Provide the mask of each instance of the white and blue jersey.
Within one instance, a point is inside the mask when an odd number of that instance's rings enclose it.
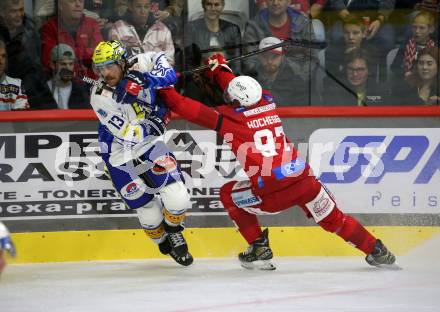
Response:
[[[116,88],[108,87],[102,79],[92,88],[91,97],[91,104],[100,122],[98,138],[102,157],[106,164],[110,175],[116,188],[130,208],[137,208],[146,204],[151,200],[161,187],[182,180],[181,171],[174,156],[163,141],[164,127],[153,117],[162,109],[156,101],[156,88],[164,87],[172,85],[176,82],[176,75],[174,70],[168,63],[163,53],[150,53],[136,55],[137,62],[131,67],[142,73],[139,84],[132,81],[123,79]]]

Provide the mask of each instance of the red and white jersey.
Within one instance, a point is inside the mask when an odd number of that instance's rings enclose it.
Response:
[[[27,97],[22,87],[22,83],[21,79],[15,78],[10,77],[4,74],[1,76],[0,74],[0,111],[5,110],[11,110],[28,109],[29,105]]]
[[[285,136],[281,120],[276,111],[276,106],[270,93],[263,92],[263,97],[257,104],[247,107],[234,107],[230,105],[217,106],[214,110],[194,100],[182,96],[173,89],[160,90],[166,104],[175,112],[190,121],[200,125],[217,131],[231,147],[239,162],[248,176],[256,193],[265,193],[282,188],[295,182],[299,176],[308,171],[308,166],[303,159],[297,157],[297,151]],[[223,90],[235,76],[227,71],[219,71],[215,78]]]

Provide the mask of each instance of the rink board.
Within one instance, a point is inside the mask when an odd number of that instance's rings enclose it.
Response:
[[[17,246],[18,257],[10,263],[32,263],[103,260],[146,259],[163,258],[157,248],[145,235],[142,230],[103,230],[97,231],[34,232],[30,233],[14,233],[13,238]],[[270,227],[270,238],[271,246],[276,256],[362,256],[361,252],[346,243],[336,235],[326,232],[318,227]],[[235,257],[239,252],[244,250],[247,245],[235,228],[189,228],[184,232],[194,258],[203,258]],[[404,226],[388,227],[374,227],[367,227],[374,235],[382,239],[396,255],[403,255],[435,236],[440,235],[440,227],[408,227]]]
[[[10,228],[18,250],[18,258],[10,261],[19,263],[164,258],[140,228],[135,214],[124,207],[120,200],[111,196],[112,188],[110,182],[86,178],[73,181],[59,178],[67,173],[63,164],[74,163],[79,159],[63,157],[66,142],[77,143],[81,157],[86,153],[90,171],[100,174],[99,157],[94,153],[97,123],[93,113],[66,112],[66,118],[52,121],[46,118],[60,114],[60,111],[42,112],[41,121],[34,121],[35,113],[27,118],[11,119],[0,117],[0,133],[3,137],[0,146],[0,163],[3,167],[0,184],[0,219]],[[324,147],[330,137],[336,143],[318,163],[320,172],[327,173],[326,185],[334,192],[343,211],[352,215],[384,241],[397,255],[405,254],[440,232],[440,166],[437,161],[440,149],[440,120],[438,112],[428,111],[426,107],[416,108],[418,114],[402,114],[407,110],[392,108],[392,114],[374,114],[375,110],[355,107],[351,115],[341,108],[324,109],[303,107],[294,114],[282,114],[285,131],[305,158],[313,155],[311,147],[320,144]],[[186,236],[192,253],[197,258],[233,257],[246,248],[246,244],[217,200],[219,187],[226,181],[238,179],[233,157],[214,133],[194,127],[178,119],[170,124],[172,139],[168,142],[184,167],[188,183],[200,183],[191,190],[191,206],[188,211]],[[299,209],[290,209],[281,214],[261,218],[261,225],[270,227],[270,242],[276,256],[362,256],[359,252],[336,236],[322,230]],[[366,148],[378,149],[382,146],[395,154],[379,153],[379,159],[384,161],[386,173],[383,177],[370,170],[366,175],[351,175],[352,182],[332,181],[332,169],[337,166],[333,158],[341,143],[358,142],[359,150],[351,149],[350,155],[355,155],[359,161],[349,165],[353,168],[363,168],[370,152]],[[196,153],[205,147],[199,142],[212,144],[208,150],[211,164]],[[200,164],[218,170],[198,177]],[[74,198],[70,191],[85,193]],[[405,169],[400,166],[400,160],[407,160]],[[322,111],[333,114],[326,117],[322,115]],[[316,166],[316,159],[312,157],[311,162]],[[57,159],[62,166],[55,166]]]

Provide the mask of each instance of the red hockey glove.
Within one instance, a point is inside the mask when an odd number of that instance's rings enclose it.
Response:
[[[205,70],[205,74],[208,79],[212,79],[213,81],[213,77],[219,70],[223,70],[228,71],[232,73],[232,72],[231,68],[227,65],[227,62],[223,55],[218,53],[211,56],[211,57],[204,60],[204,64],[211,66],[209,68]]]

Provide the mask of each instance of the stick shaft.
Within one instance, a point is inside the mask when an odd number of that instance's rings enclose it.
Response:
[[[259,54],[275,49],[279,47],[290,46],[300,46],[305,48],[322,49],[326,47],[326,42],[315,42],[304,40],[295,40],[285,40],[277,44],[253,51],[236,57],[231,58],[226,60],[228,63],[232,62],[253,56]],[[194,69],[182,72],[183,75],[193,74],[200,71],[204,70],[210,67],[210,65],[203,65]]]

